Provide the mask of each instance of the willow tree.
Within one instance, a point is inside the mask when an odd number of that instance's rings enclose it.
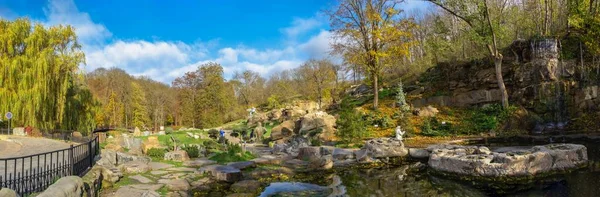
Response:
[[[343,55],[345,61],[350,64],[360,66],[368,73],[373,85],[373,91],[374,95],[373,106],[376,110],[378,106],[378,82],[379,76],[384,68],[394,65],[394,61],[410,55],[409,50],[411,34],[409,30],[414,27],[414,23],[410,20],[400,17],[401,10],[397,9],[402,0],[342,0],[336,10],[330,13],[331,26],[336,39],[333,44],[334,52]]]
[[[89,131],[93,127],[94,99],[90,97],[89,92],[83,84],[83,78],[78,69],[84,62],[84,55],[78,42],[74,29],[70,26],[59,26],[45,27],[41,24],[33,24],[27,19],[17,19],[11,22],[0,18],[0,100],[0,112],[12,111],[14,115],[13,119],[16,126],[32,126],[47,129],[61,128],[66,129],[77,129],[83,132]]]

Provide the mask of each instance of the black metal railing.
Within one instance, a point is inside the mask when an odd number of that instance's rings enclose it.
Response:
[[[61,177],[74,175],[78,176],[82,176],[93,167],[95,157],[100,153],[100,149],[97,135],[92,140],[69,148],[26,156],[9,158],[0,158],[0,188],[9,188],[15,191],[22,196],[26,196],[33,193],[43,191]]]

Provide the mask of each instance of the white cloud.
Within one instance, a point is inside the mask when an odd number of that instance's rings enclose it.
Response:
[[[330,45],[333,38],[332,36],[333,36],[331,32],[323,30],[321,30],[318,35],[311,37],[308,41],[304,43],[299,45],[299,48],[304,52],[311,58],[315,58],[317,59],[329,57],[331,55],[329,55],[332,50],[331,45]]]
[[[92,21],[88,13],[80,12],[72,0],[50,0],[48,6],[44,11],[47,17],[47,21],[46,24],[49,25],[68,24],[74,27],[80,41],[84,44],[99,44],[103,43],[106,39],[112,36],[112,34],[105,26],[101,24],[97,24]]]
[[[292,22],[292,26],[281,29],[280,31],[290,38],[295,38],[300,35],[316,28],[321,25],[320,21],[313,17],[311,18],[306,19],[300,18],[295,18]]]
[[[332,33],[318,28],[322,25],[321,19],[316,16],[307,19],[297,18],[292,21],[290,27],[280,29],[282,37],[287,40],[282,43],[273,43],[277,48],[260,49],[242,45],[218,48],[219,39],[203,42],[185,43],[180,41],[158,40],[151,41],[141,40],[122,40],[113,38],[111,33],[103,24],[95,23],[87,13],[79,11],[75,4],[72,0],[51,0],[45,10],[47,19],[42,23],[49,25],[68,24],[75,27],[86,56],[87,72],[102,67],[106,68],[118,67],[135,76],[146,76],[155,80],[170,84],[173,79],[181,76],[186,72],[196,70],[200,65],[210,62],[220,63],[224,69],[225,77],[230,78],[237,71],[251,70],[257,72],[266,77],[275,72],[297,67],[309,58],[324,58],[328,56],[330,49],[329,45]],[[302,34],[310,37],[303,41],[297,41]],[[319,30],[318,34],[310,36],[312,30]]]

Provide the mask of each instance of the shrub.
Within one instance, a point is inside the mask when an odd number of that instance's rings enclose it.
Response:
[[[233,145],[229,145],[226,152],[217,153],[209,159],[217,162],[221,164],[225,163],[241,161],[247,161],[255,158],[255,156],[251,153],[247,151],[243,151],[240,145],[235,144]]]
[[[166,152],[166,150],[161,148],[150,148],[149,150],[148,148],[147,155],[154,158],[158,158],[160,159],[164,158],[164,156]]]
[[[421,133],[422,135],[429,136],[445,136],[449,135],[452,129],[452,125],[449,123],[442,124],[434,117],[430,117],[424,121],[424,123],[421,127],[422,132]]]
[[[219,131],[216,129],[210,129],[208,132],[210,138],[217,139],[219,136]]]
[[[378,127],[386,129],[385,128],[395,127],[393,120],[391,118],[384,114],[380,112],[376,111],[372,111],[364,116],[364,121],[368,123],[370,125],[378,125]]]
[[[191,145],[184,145],[180,148],[183,150],[187,153],[190,158],[195,158],[199,157],[199,148],[197,146]]]
[[[366,136],[366,130],[367,128],[361,114],[355,110],[353,105],[348,102],[347,103],[347,99],[343,99],[341,105],[341,111],[338,118],[336,122],[338,129],[336,134],[342,141],[346,143],[350,143],[359,142],[362,138]]]
[[[171,127],[167,127],[166,129],[165,127],[165,132],[166,134],[170,134],[174,132],[174,129]]]

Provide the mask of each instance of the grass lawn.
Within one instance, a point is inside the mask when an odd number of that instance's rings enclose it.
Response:
[[[176,140],[178,144],[200,144],[209,139],[196,139],[188,136],[187,133],[199,134],[203,134],[204,136],[208,136],[207,132],[206,132],[202,130],[191,130],[189,131],[178,131],[170,134],[164,135],[159,135],[157,136],[159,141],[161,145],[166,145],[170,144],[171,136]],[[137,137],[144,140],[148,138],[148,136],[140,136],[142,137]]]

